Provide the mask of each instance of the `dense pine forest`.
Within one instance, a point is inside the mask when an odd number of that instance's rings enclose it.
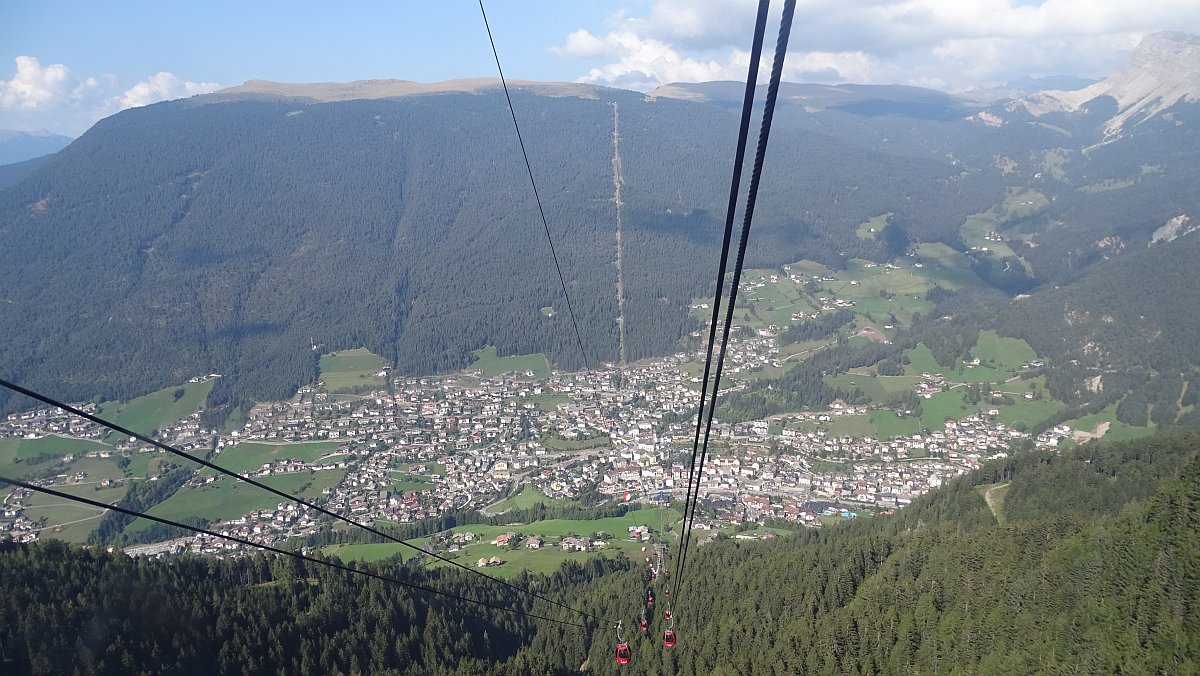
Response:
[[[673,651],[663,648],[658,620],[647,638],[634,635],[628,673],[772,673],[776,674],[1197,673],[1200,658],[1200,433],[1178,433],[1119,443],[1091,443],[1060,454],[1024,453],[991,463],[922,498],[896,514],[764,542],[718,541],[697,550],[674,597],[680,643]],[[589,620],[584,630],[449,601],[286,558],[141,560],[53,543],[4,546],[0,553],[0,582],[10,592],[0,599],[0,656],[6,673],[429,673],[536,673],[613,672],[614,628]],[[517,582],[601,618],[635,623],[645,582],[642,572],[621,559],[568,566],[548,577],[521,577]],[[379,572],[506,607],[577,621],[582,617],[540,602],[531,604],[455,571],[426,570],[392,561],[371,565]]]
[[[494,344],[502,354],[546,353],[557,368],[580,369],[583,364],[507,118],[503,96],[487,91],[325,104],[274,99],[186,100],[129,110],[102,121],[65,150],[28,169],[0,192],[0,282],[5,287],[1,357],[9,376],[67,398],[127,399],[202,373],[223,373],[209,406],[282,398],[315,379],[318,352],[365,346],[406,373],[432,373],[464,367],[475,349]],[[619,107],[623,174],[623,239],[626,351],[630,359],[669,353],[696,324],[686,310],[694,298],[709,292],[724,202],[711,188],[726,180],[737,116],[715,107],[600,88],[595,99],[518,93],[513,105],[532,120],[529,145],[589,362],[612,361],[618,352],[612,156],[614,106]],[[954,167],[928,158],[895,158],[814,131],[777,134],[772,182],[763,192],[749,265],[776,266],[806,256],[833,262],[853,254],[882,260],[893,255],[882,243],[855,237],[853,227],[876,214],[895,210],[897,222],[950,223],[1000,197],[1002,187],[979,179],[968,189],[947,183]],[[789,167],[800,159],[827,165],[820,183],[793,174]],[[892,176],[848,191],[866,176]],[[898,208],[897,195],[919,196]],[[51,264],[54,275],[34,274]]]

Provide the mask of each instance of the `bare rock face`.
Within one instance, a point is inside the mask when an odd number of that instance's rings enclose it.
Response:
[[[1129,124],[1151,118],[1179,102],[1200,100],[1200,36],[1177,32],[1158,32],[1146,36],[1139,45],[1129,63],[1118,73],[1082,89],[1071,91],[1051,90],[1040,92],[1018,102],[1036,116],[1056,111],[1074,111],[1096,98],[1108,95],[1118,103],[1118,113],[1107,121],[1105,128],[1107,135],[1116,135]]]

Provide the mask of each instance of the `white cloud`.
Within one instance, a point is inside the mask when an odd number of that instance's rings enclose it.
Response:
[[[0,81],[0,128],[26,130],[46,129],[71,136],[79,135],[98,120],[128,108],[215,91],[221,87],[217,84],[187,81],[169,72],[159,72],[127,88],[113,75],[79,77],[63,64],[42,65],[36,57],[23,55],[15,58],[16,70],[10,79]]]
[[[626,86],[644,83],[654,86],[662,82],[729,79],[728,73],[733,67],[729,62],[723,63],[713,60],[704,61],[682,55],[668,44],[659,40],[643,38],[631,31],[620,30],[609,33],[602,38],[589,35],[576,41],[576,45],[584,44],[589,52],[597,54],[612,54],[620,57],[619,61],[593,69],[580,79],[586,82],[616,84]]]
[[[561,47],[552,48],[551,52],[567,56],[582,57],[609,55],[613,53],[608,44],[585,29],[580,29],[567,36],[566,44]]]
[[[10,80],[0,81],[0,109],[36,109],[51,105],[67,96],[72,86],[72,78],[68,69],[63,64],[55,64],[43,67],[36,57],[19,55],[16,59],[16,72]]]
[[[869,83],[939,84],[949,90],[991,85],[1028,75],[1071,74],[1102,77],[1120,66],[1143,35],[1160,29],[1200,33],[1200,3],[1190,0],[1046,0],[1039,4],[1014,4],[1013,0],[799,0],[791,36],[786,78]],[[564,45],[551,51],[559,56],[601,58],[606,62],[590,68],[581,81],[618,84],[638,74],[646,88],[665,82],[744,78],[747,50],[757,6],[756,0],[655,0],[637,15],[615,14],[606,33],[596,35],[582,28],[568,36]],[[761,73],[765,79],[781,3],[774,3]]]
[[[182,80],[173,74],[165,71],[156,74],[138,83],[123,93],[120,100],[122,109],[143,106],[162,101],[187,97],[199,94],[210,93],[221,88],[217,83],[199,83]]]

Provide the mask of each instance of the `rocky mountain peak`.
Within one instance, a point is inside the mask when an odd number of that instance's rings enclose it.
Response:
[[[1074,111],[1090,101],[1105,95],[1115,99],[1119,110],[1105,125],[1107,134],[1116,135],[1132,120],[1134,124],[1154,116],[1182,100],[1191,101],[1200,100],[1200,36],[1170,31],[1148,34],[1139,44],[1128,64],[1114,75],[1082,89],[1072,91],[1052,90],[1040,92],[1017,103],[1036,115],[1057,111]]]

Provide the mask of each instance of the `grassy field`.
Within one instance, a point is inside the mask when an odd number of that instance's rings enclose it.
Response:
[[[325,384],[325,389],[329,392],[347,392],[379,389],[386,385],[386,376],[377,375],[389,365],[383,358],[363,348],[335,352],[321,356],[319,362],[320,378]]]
[[[910,362],[906,371],[911,375],[918,375],[924,372],[935,373],[941,373],[952,369],[947,369],[938,364],[934,358],[932,352],[923,344],[919,344],[905,354]]]
[[[394,492],[417,491],[427,490],[434,487],[435,484],[418,474],[413,474],[403,471],[396,471],[390,473],[395,482],[390,489]]]
[[[1103,437],[1104,440],[1126,440],[1148,435],[1153,433],[1156,428],[1152,426],[1142,427],[1136,427],[1120,421],[1116,419],[1116,413],[1117,404],[1112,404],[1100,412],[1070,421],[1065,424],[1075,430],[1091,433],[1102,423],[1108,423],[1109,427]]]
[[[874,376],[869,373],[869,369],[856,369],[852,372],[844,373],[837,376],[828,376],[824,378],[825,382],[831,386],[851,393],[857,387],[874,402],[882,402],[903,392],[912,390],[917,383],[921,381],[920,376],[913,375],[895,376]]]
[[[52,538],[75,543],[85,542],[90,533],[97,527],[106,510],[97,509],[51,496],[41,495],[33,495],[26,501],[25,516],[36,521],[43,518],[47,520],[48,529],[41,532],[43,537]],[[66,493],[108,503],[120,500],[128,490],[128,485],[112,488],[97,489],[96,485],[79,485],[77,486],[60,486],[55,488]]]
[[[906,353],[909,363],[906,373],[912,375],[918,375],[923,372],[938,373],[942,374],[950,384],[987,382],[992,383],[1001,382],[1010,378],[1016,374],[1007,370],[1002,370],[989,366],[983,365],[972,367],[967,367],[960,363],[947,367],[943,367],[936,362],[931,351],[924,344],[920,344]]]
[[[165,454],[159,453],[140,453],[135,453],[130,456],[130,462],[125,471],[126,476],[135,477],[143,477],[148,478],[157,475],[159,466],[164,459]]]
[[[96,441],[76,439],[54,435],[50,435],[35,439],[24,439],[12,437],[0,439],[0,467],[19,461],[23,461],[43,455],[60,456],[103,450],[112,450],[111,446]]]
[[[869,415],[850,415],[846,416],[834,416],[827,425],[828,434],[835,436],[868,437],[876,436],[876,428],[872,419]]]
[[[1004,370],[1014,372],[1019,370],[1023,363],[1036,360],[1037,356],[1032,347],[1024,340],[1015,338],[1001,337],[994,331],[986,330],[980,332],[977,343],[971,352],[973,356],[980,359],[983,364]]]
[[[468,368],[482,370],[484,376],[493,377],[507,373],[515,373],[522,376],[531,371],[534,378],[541,379],[549,378],[550,374],[549,365],[544,354],[540,353],[502,357],[498,356],[495,347],[490,346],[481,350],[477,350],[472,353],[476,360]]]
[[[553,519],[520,526],[497,526],[476,524],[457,527],[446,533],[467,532],[477,533],[482,543],[469,545],[457,554],[459,562],[473,567],[478,558],[496,556],[507,562],[501,567],[488,569],[487,573],[504,577],[513,577],[525,570],[532,572],[553,572],[566,560],[581,561],[596,555],[610,555],[622,549],[631,555],[640,555],[641,544],[628,542],[628,526],[647,525],[658,534],[660,524],[672,524],[680,518],[680,513],[673,509],[642,509],[618,517],[590,520],[571,520]],[[555,538],[570,534],[587,536],[601,530],[615,540],[599,553],[572,552],[566,553],[556,546],[547,546],[537,550],[530,550],[523,547],[514,550],[487,544],[498,535],[508,532],[516,532],[526,537],[532,535]],[[337,556],[343,560],[379,561],[400,554],[409,559],[414,551],[395,543],[336,545],[325,548],[324,553]],[[428,545],[425,538],[408,541],[425,549]],[[435,561],[434,565],[447,565]]]
[[[219,464],[233,471],[241,473],[257,470],[266,462],[289,458],[312,462],[336,450],[339,444],[335,442],[320,442],[285,444],[275,444],[255,442],[245,442],[224,448],[217,458]]]
[[[970,260],[962,253],[942,243],[920,244],[916,249],[916,259],[924,265],[919,274],[932,282],[949,290],[956,290],[985,284],[971,269]]]
[[[889,219],[892,213],[876,215],[864,223],[860,224],[856,230],[856,234],[859,238],[866,239],[876,239],[882,229],[886,226]]]
[[[0,438],[0,475],[21,479],[39,475],[56,465],[66,455],[76,455],[97,450],[111,450],[112,447],[98,442],[54,436],[49,436],[38,439]],[[84,463],[85,468],[93,459],[78,458],[65,469],[56,471],[73,473],[79,471],[70,469],[77,463]],[[115,469],[116,465],[107,459],[103,461]],[[120,478],[123,474],[117,470],[115,478]]]
[[[901,417],[888,410],[871,410],[868,420],[854,423],[850,429],[857,431],[867,430],[882,439],[929,430],[942,430],[946,419],[961,418],[993,407],[999,410],[999,421],[1008,424],[1033,426],[1060,411],[1066,405],[1051,399],[1024,400],[1023,396],[1030,388],[1044,393],[1045,379],[1039,376],[1028,380],[1020,378],[1023,364],[1038,358],[1033,349],[1023,340],[999,336],[993,331],[982,331],[971,353],[982,361],[981,365],[973,367],[958,363],[948,367],[939,366],[928,348],[921,343],[906,352],[907,363],[904,376],[877,376],[872,368],[861,368],[824,379],[827,384],[845,392],[852,392],[857,388],[875,404],[884,403],[902,393],[912,391],[924,372],[944,375],[949,389],[921,401],[922,412],[919,419],[911,416]],[[1012,404],[995,404],[986,396],[976,404],[964,403],[965,386],[986,382],[1015,400]]]
[[[547,448],[555,450],[580,450],[606,447],[611,445],[611,437],[602,434],[597,436],[585,439],[567,439],[556,436],[549,436],[542,439],[542,443]]]
[[[33,494],[26,502],[25,516],[35,521],[45,518],[47,530],[43,531],[42,536],[73,542],[84,542],[98,524],[103,511],[51,496]],[[73,495],[77,495],[108,503],[120,500],[129,489],[130,482],[126,480],[117,486],[101,488],[100,483],[104,479],[123,480],[126,476],[113,460],[98,458],[78,458],[70,463],[63,471],[72,475],[85,471],[87,477],[82,484],[55,485],[55,489]],[[7,494],[10,490],[0,490],[0,495]]]
[[[760,526],[756,528],[745,532],[747,533],[762,536],[770,531],[781,537],[793,534],[796,529],[788,529],[776,527]]]
[[[980,403],[973,405],[964,403],[961,391],[953,391],[935,394],[931,398],[922,400],[922,406],[921,423],[924,429],[933,430],[943,430],[945,420],[961,418],[978,412],[981,407]]]
[[[888,323],[908,324],[915,312],[929,313],[934,305],[924,296],[935,284],[950,289],[982,285],[982,281],[970,270],[970,261],[966,256],[942,244],[918,246],[917,255],[896,260],[889,266],[856,259],[848,260],[845,269],[835,270],[812,261],[801,261],[784,266],[788,274],[782,276],[778,270],[753,269],[745,271],[742,282],[747,286],[740,294],[735,317],[736,324],[758,330],[773,325],[784,327],[795,324],[792,315],[798,312],[809,314],[820,310],[822,297],[828,300],[854,301],[853,311],[856,315],[854,331],[870,326],[883,331]],[[861,225],[857,231],[860,237],[873,237],[886,222],[887,215],[880,215]],[[691,313],[701,321],[707,321],[710,310],[702,306],[708,299],[696,299]]]
[[[569,395],[553,393],[544,393],[539,395],[535,395],[525,400],[532,403],[541,411],[546,412],[555,412],[560,404],[569,404],[571,400]]]
[[[263,509],[274,509],[283,499],[249,485],[224,476],[214,483],[199,487],[184,487],[148,512],[154,515],[176,520],[192,516],[198,516],[212,521],[232,519],[254,510]],[[262,483],[285,492],[309,499],[320,497],[322,489],[336,485],[344,477],[345,471],[322,471],[281,475],[261,478]],[[150,526],[150,521],[138,520],[129,526],[132,532]]]
[[[1066,405],[1056,400],[1049,399],[1037,400],[1027,400],[1017,397],[1015,405],[1000,405],[995,407],[1001,412],[998,418],[1001,422],[1011,425],[1022,423],[1029,425],[1042,421],[1048,418],[1063,409]]]
[[[190,383],[177,387],[168,387],[126,402],[106,402],[101,405],[98,416],[142,434],[151,435],[156,430],[170,426],[201,408],[215,383],[215,378],[201,383]],[[121,441],[127,438],[123,435],[113,433],[108,437],[107,441]]]
[[[876,431],[877,439],[889,439],[894,436],[905,436],[918,433],[921,427],[921,420],[915,417],[900,417],[890,410],[873,410],[868,413]]]
[[[823,279],[812,294],[804,288],[808,281],[798,282],[773,270],[748,270],[744,275],[744,282],[756,287],[741,293],[735,317],[738,325],[761,330],[771,325],[786,327],[795,323],[790,317],[796,312],[811,313],[821,310],[820,298],[848,300],[855,303],[853,310],[859,317],[858,326],[888,323],[892,315],[905,324],[916,311],[926,312],[933,306],[922,296],[932,285],[921,277],[912,274],[912,269],[888,270],[881,266],[868,266],[867,261],[851,260],[845,270],[835,271],[810,261],[803,261],[785,266],[791,274],[817,275]],[[708,310],[701,308],[692,311],[701,321],[708,318]],[[882,288],[895,295],[884,299],[878,294]]]
[[[810,341],[802,341],[798,343],[783,345],[779,347],[780,356],[791,362],[793,357],[802,358],[813,352],[834,343],[830,340],[812,340]]]
[[[988,255],[1003,258],[1017,256],[1001,234],[1001,241],[987,240],[987,236],[991,231],[1000,234],[1013,222],[1032,215],[1050,204],[1045,195],[1033,190],[1012,190],[1002,203],[983,212],[969,216],[960,229],[960,237],[965,244],[982,252],[986,250]],[[1029,272],[1029,264],[1022,259],[1022,263]]]
[[[490,509],[493,512],[501,512],[513,509],[524,509],[532,506],[538,503],[553,504],[561,503],[563,501],[549,498],[543,493],[532,485],[525,485],[522,491],[518,494],[501,501],[491,506]]]

